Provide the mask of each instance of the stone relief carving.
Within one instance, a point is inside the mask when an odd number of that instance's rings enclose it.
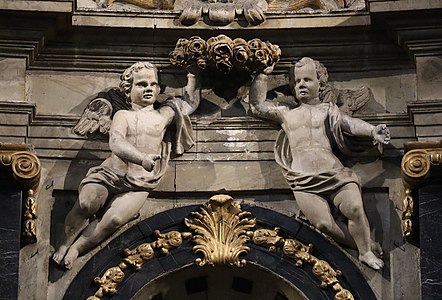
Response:
[[[282,167],[283,173],[291,188],[302,213],[316,228],[332,237],[336,241],[359,250],[359,260],[378,270],[383,267],[383,261],[374,253],[381,252],[380,247],[371,239],[368,221],[364,211],[358,177],[335,156],[332,147],[336,146],[345,156],[362,153],[364,147],[358,147],[350,136],[359,136],[372,138],[374,143],[380,145],[389,143],[390,133],[385,124],[374,126],[364,121],[349,116],[339,110],[335,103],[336,98],[332,90],[328,85],[328,71],[321,63],[310,58],[303,58],[292,67],[289,74],[292,90],[297,102],[295,106],[285,103],[266,100],[267,90],[267,75],[272,72],[273,67],[269,67],[255,77],[250,88],[250,109],[255,116],[278,122],[282,128],[276,140],[275,151],[276,162]],[[336,207],[348,220],[348,226],[340,226],[332,216],[330,206]]]
[[[183,38],[178,40],[174,49],[169,55],[170,63],[187,68],[193,65],[198,67],[203,72],[207,72],[206,83],[201,90],[201,97],[217,106],[222,110],[230,110],[238,101],[244,109],[242,113],[245,114],[248,109],[248,92],[252,75],[279,61],[281,56],[281,51],[279,47],[267,41],[265,42],[257,38],[247,41],[241,38],[232,39],[224,34],[204,40],[196,35],[188,39]],[[349,89],[341,89],[328,86],[328,92],[326,96],[340,108],[340,110],[350,115],[363,112],[384,112],[385,108],[376,102],[370,89],[365,86]],[[293,103],[294,101],[290,86],[284,80],[280,80],[277,87],[273,86],[268,93],[268,97],[277,101]]]
[[[169,58],[172,64],[184,67],[197,66],[205,75],[205,84],[202,88],[201,93],[202,98],[214,104],[223,110],[228,110],[240,100],[244,99],[247,95],[251,78],[251,74],[254,74],[267,67],[279,61],[281,54],[280,48],[276,45],[261,40],[256,38],[248,41],[241,38],[232,39],[224,35],[220,35],[210,38],[206,41],[199,37],[195,36],[188,39],[179,39],[174,50],[169,54]],[[246,110],[243,110],[243,116]]]
[[[281,56],[281,52],[279,47],[268,42],[264,42],[257,38],[247,41],[241,38],[232,39],[224,35],[218,35],[207,40],[207,42],[198,36],[194,36],[189,39],[179,39],[174,50],[170,53],[169,57],[172,64],[187,67],[191,65],[195,65],[202,69],[210,68],[215,69],[225,74],[230,73],[234,68],[238,71],[244,71],[248,73],[255,73],[278,62]]]
[[[86,109],[75,130],[82,133],[99,131],[104,132],[109,131],[109,144],[112,154],[99,166],[90,169],[87,175],[80,183],[78,200],[66,217],[61,245],[53,256],[54,261],[67,269],[71,268],[76,258],[93,248],[123,225],[137,216],[150,191],[155,188],[165,172],[171,155],[180,155],[194,144],[194,136],[188,115],[194,112],[199,104],[199,76],[189,73],[183,99],[169,98],[157,108],[154,106],[160,91],[156,66],[147,62],[138,62],[125,70],[121,77],[120,87],[126,103],[122,104],[121,94],[114,91],[108,94],[115,94],[112,103],[102,98],[92,101]],[[121,109],[114,113],[111,126],[109,128],[109,120],[113,110],[112,107]],[[169,136],[171,130],[175,130],[173,140]],[[170,245],[165,244],[160,246],[167,250]],[[96,214],[100,211],[102,216],[97,219]],[[175,128],[169,127],[174,122]],[[121,107],[131,107],[126,109]]]
[[[99,8],[107,8],[112,6],[114,2],[126,3],[144,9],[173,10],[182,12],[179,18],[180,23],[187,26],[192,25],[202,20],[209,25],[227,25],[231,23],[236,19],[245,21],[251,25],[258,25],[262,23],[266,20],[265,13],[268,11],[288,11],[311,12],[313,11],[326,12],[348,9],[360,9],[365,7],[364,0],[269,0],[231,0],[227,1],[207,0],[95,0]]]
[[[296,239],[285,239],[280,235],[279,228],[270,229],[266,228],[255,229],[257,222],[248,211],[243,211],[241,205],[235,202],[231,196],[220,194],[211,197],[207,203],[200,206],[200,210],[192,213],[183,222],[191,232],[183,232],[173,231],[162,234],[157,230],[153,232],[157,240],[149,243],[144,243],[131,250],[124,249],[125,258],[117,265],[106,270],[102,276],[94,279],[95,284],[99,286],[98,290],[86,300],[99,300],[107,295],[111,296],[117,293],[118,285],[123,282],[126,276],[125,272],[130,273],[131,266],[135,271],[140,271],[144,264],[154,258],[156,249],[160,249],[162,255],[166,255],[183,244],[184,239],[191,237],[195,245],[192,249],[195,254],[201,253],[205,257],[194,260],[197,266],[218,266],[245,267],[247,260],[241,257],[250,252],[251,248],[246,244],[254,244],[258,246],[267,248],[269,252],[276,252],[279,247],[283,254],[294,261],[296,266],[301,268],[306,264],[310,264],[312,273],[319,281],[318,285],[324,289],[331,287],[335,295],[334,299],[353,300],[353,294],[339,283],[342,272],[333,268],[327,261],[318,259],[313,253],[313,244],[306,245]],[[165,252],[163,245],[171,245]]]

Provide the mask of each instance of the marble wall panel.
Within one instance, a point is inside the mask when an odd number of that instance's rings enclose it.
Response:
[[[440,212],[442,209],[442,196],[440,192],[442,188],[440,181],[438,184],[427,185],[419,190],[419,221],[420,243],[421,255],[420,259],[421,265],[421,278],[422,300],[438,299],[442,293],[442,247],[439,241],[441,235]]]
[[[21,232],[21,223],[22,197],[20,189],[11,182],[8,184],[3,178],[0,187],[0,249],[0,299],[4,300],[11,299],[17,299],[19,284],[19,259]]]

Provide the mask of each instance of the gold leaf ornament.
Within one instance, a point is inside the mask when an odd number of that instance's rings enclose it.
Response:
[[[234,202],[230,196],[226,195],[216,195],[210,199],[208,203],[201,206],[200,211],[192,213],[193,218],[185,218],[185,224],[190,228],[196,232],[192,241],[196,244],[193,248],[195,253],[202,253],[204,257],[196,259],[196,263],[200,266],[209,265],[213,266],[218,265],[234,265],[241,267],[245,265],[246,261],[239,256],[246,253],[251,249],[245,243],[250,239],[246,232],[255,226],[256,220],[247,218],[251,213],[241,211],[240,205]]]

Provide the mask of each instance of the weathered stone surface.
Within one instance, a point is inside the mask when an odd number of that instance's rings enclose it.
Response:
[[[68,115],[80,115],[87,103],[93,95],[110,87],[119,85],[118,74],[106,74],[100,73],[96,74],[88,73],[78,73],[70,75],[69,74],[53,72],[29,72],[27,78],[27,90],[29,91],[26,96],[27,101],[32,102],[37,104],[39,113],[53,115],[61,114]]]
[[[4,58],[0,60],[0,101],[25,101],[25,80],[26,62],[24,59]]]
[[[418,100],[442,100],[442,75],[441,71],[442,67],[442,56],[438,56],[434,57],[416,57],[417,75],[417,82]],[[442,0],[441,5],[442,7]]]
[[[207,163],[191,163],[177,165],[176,176],[176,187],[177,191],[188,192],[195,192],[200,190],[204,186],[204,190],[217,192],[224,191],[255,190],[256,189],[286,189],[287,185],[276,163],[272,162],[227,162],[214,164],[209,162]]]
[[[406,112],[407,108],[407,102],[415,101],[416,97],[416,76],[413,74],[386,75],[381,73],[374,73],[365,75],[364,78],[357,79],[351,78],[352,76],[358,77],[358,75],[349,73],[350,74],[337,74],[337,81],[333,81],[334,87],[349,88],[357,86],[366,86],[370,88],[373,94],[374,100],[378,103],[377,112],[396,112],[394,113]],[[344,81],[340,78],[345,78],[345,81]]]
[[[370,4],[370,11],[373,12],[398,11],[407,10],[428,9],[437,8],[442,8],[442,1],[438,0],[423,0],[419,1],[407,0],[386,0],[382,1],[374,0],[369,0]]]
[[[27,0],[0,0],[0,9],[13,10],[33,11],[50,12],[72,12],[72,0],[63,0],[49,1]]]

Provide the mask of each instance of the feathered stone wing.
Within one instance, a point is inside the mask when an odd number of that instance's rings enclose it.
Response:
[[[73,132],[78,135],[84,136],[99,133],[107,135],[110,129],[113,115],[119,110],[124,109],[130,109],[131,105],[126,102],[124,94],[118,88],[113,88],[106,92],[99,93],[86,107],[80,119],[73,129]]]

